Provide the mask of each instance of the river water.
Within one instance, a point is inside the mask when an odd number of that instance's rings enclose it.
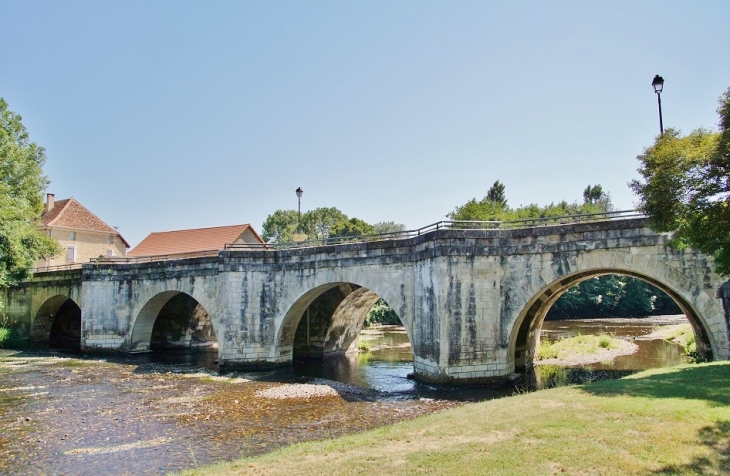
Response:
[[[317,363],[298,363],[290,369],[260,373],[228,373],[220,376],[215,370],[215,354],[148,354],[102,358],[50,351],[0,351],[0,474],[158,474],[264,452],[300,441],[333,437],[411,418],[471,402],[514,394],[514,388],[438,389],[407,378],[413,370],[411,348],[403,328],[387,327],[363,332],[373,352],[351,354]],[[609,332],[637,342],[640,350],[635,355],[617,358],[613,365],[599,364],[571,369],[550,370],[549,385],[621,375],[645,368],[672,365],[683,361],[677,345],[655,340],[640,340],[655,327],[673,320],[565,321],[545,322],[544,338],[590,333]]]

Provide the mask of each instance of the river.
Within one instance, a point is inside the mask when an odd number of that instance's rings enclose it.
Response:
[[[102,358],[49,351],[0,351],[0,474],[158,474],[264,452],[300,441],[327,438],[372,428],[472,402],[514,394],[514,388],[440,389],[412,381],[407,375],[413,371],[410,347],[403,328],[386,327],[363,332],[373,352],[346,355],[314,364],[298,363],[290,369],[259,373],[229,373],[221,375],[214,371],[215,354],[148,354]],[[641,350],[632,356],[618,357],[612,366],[602,364],[560,371],[563,382],[592,380],[648,368],[679,363],[682,359],[678,346],[660,341],[644,341],[640,338],[661,323],[655,320],[565,321],[545,322],[544,337],[608,331],[638,342]],[[571,381],[570,373],[584,376]],[[559,381],[551,375],[551,386]]]

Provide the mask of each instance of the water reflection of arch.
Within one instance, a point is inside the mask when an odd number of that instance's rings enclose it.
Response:
[[[72,299],[64,295],[56,295],[44,301],[35,314],[30,330],[31,339],[38,343],[47,343],[52,347],[70,349],[81,349],[81,310],[79,305]]]
[[[135,312],[133,321],[130,326],[131,330],[128,349],[132,351],[150,350],[155,326],[164,309],[176,300],[189,300],[200,306],[204,311],[212,326],[215,339],[218,344],[219,352],[221,347],[219,343],[220,339],[219,323],[215,314],[211,312],[216,310],[211,301],[205,296],[195,292],[191,293],[175,290],[165,290],[141,300],[144,304]],[[185,316],[188,320],[194,316]]]
[[[283,362],[291,361],[295,356],[322,358],[346,352],[361,331],[368,311],[381,297],[395,310],[405,328],[410,342],[413,342],[410,315],[407,313],[403,295],[396,287],[386,286],[382,283],[368,286],[354,283],[350,281],[337,281],[318,285],[296,296],[290,304],[277,333],[278,361]],[[311,319],[312,307],[329,296],[336,301],[338,293],[341,298],[328,317],[326,332],[313,335],[310,328],[308,347],[309,353],[300,349],[295,349],[295,344],[301,343],[307,333],[307,317]]]
[[[725,357],[722,350],[724,346],[718,343],[712,331],[718,328],[722,320],[723,312],[718,301],[708,294],[706,290],[696,284],[691,278],[649,257],[624,256],[619,253],[608,257],[613,262],[608,266],[597,266],[571,273],[560,273],[563,267],[551,268],[554,274],[548,284],[528,290],[529,300],[522,306],[513,326],[510,338],[509,350],[515,357],[515,365],[518,369],[531,365],[539,339],[540,329],[549,309],[568,289],[582,281],[598,276],[612,274],[626,275],[643,280],[653,285],[671,297],[686,316],[693,328],[698,352],[708,357],[720,358]],[[579,263],[571,263],[566,269],[580,269]],[[594,258],[601,252],[594,252],[593,262],[598,261]],[[536,280],[529,280],[531,285]]]

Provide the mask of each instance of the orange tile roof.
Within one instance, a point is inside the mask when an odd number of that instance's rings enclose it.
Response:
[[[264,242],[249,224],[238,225],[160,232],[154,232],[150,234],[134,248],[128,252],[126,256],[151,256],[190,253],[205,251],[223,250],[226,243],[232,243],[239,239],[247,229],[251,230],[259,241]]]
[[[62,227],[81,230],[87,230],[118,235],[128,248],[130,244],[124,239],[118,231],[108,225],[91,212],[72,197],[68,199],[56,200],[53,204],[53,208],[49,211],[45,211],[41,217],[41,222],[43,226],[52,227]]]

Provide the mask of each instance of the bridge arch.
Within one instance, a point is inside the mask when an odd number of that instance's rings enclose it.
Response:
[[[523,295],[528,298],[518,311],[512,327],[509,342],[509,354],[514,356],[515,368],[520,369],[531,365],[539,339],[540,329],[549,309],[569,288],[583,281],[600,275],[617,274],[631,276],[645,281],[653,285],[671,297],[687,317],[694,330],[698,353],[709,358],[728,358],[725,350],[727,346],[717,341],[717,329],[723,329],[724,314],[720,302],[708,293],[708,290],[696,284],[697,280],[649,256],[638,256],[627,253],[617,253],[611,254],[599,251],[593,251],[588,255],[571,259],[562,260],[550,267],[548,271],[543,271],[541,285],[530,279],[530,286]],[[575,270],[570,273],[563,270]]]
[[[219,343],[220,339],[219,326],[210,308],[202,303],[194,296],[186,292],[175,290],[164,290],[147,299],[137,313],[131,325],[131,334],[129,344],[129,351],[138,351],[151,350],[155,344],[163,346],[193,348],[199,345],[204,346],[206,342],[214,342],[220,348]]]
[[[39,343],[47,343],[52,347],[66,349],[81,349],[81,308],[73,299],[65,295],[55,295],[45,300],[35,313],[30,329],[30,336],[33,341]]]
[[[368,312],[381,297],[395,310],[405,328],[410,342],[412,342],[412,335],[403,299],[389,287],[378,293],[377,286],[371,287],[354,283],[350,281],[335,281],[313,287],[297,296],[289,306],[277,333],[278,362],[288,362],[294,359],[319,359],[345,353],[358,336],[363,327]]]

